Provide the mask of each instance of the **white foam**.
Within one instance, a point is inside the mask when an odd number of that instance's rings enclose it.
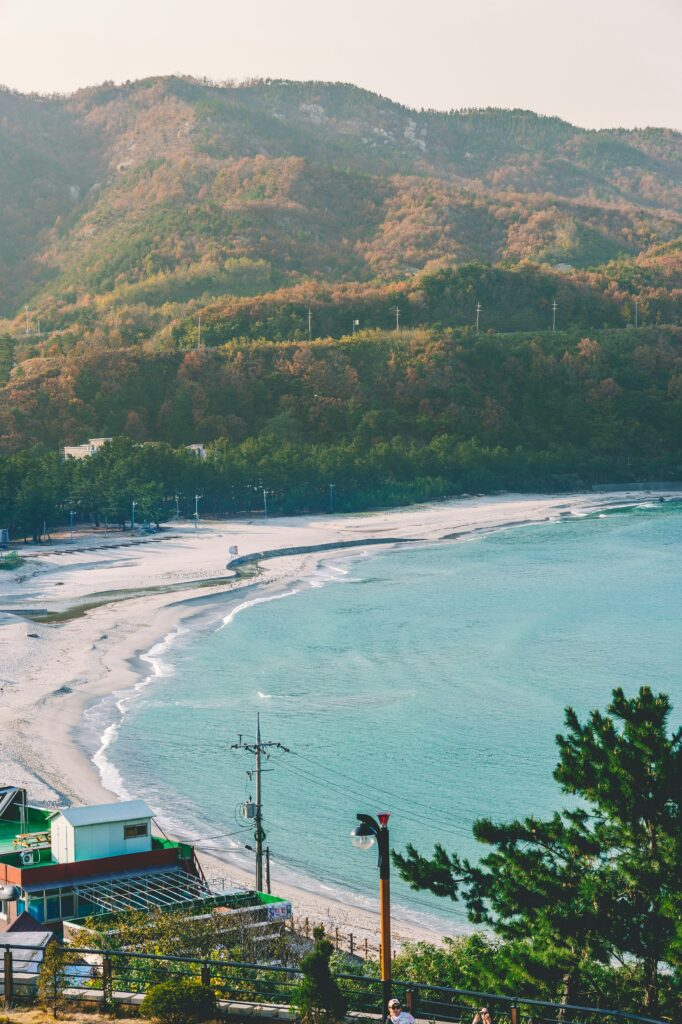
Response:
[[[293,588],[284,592],[243,602],[237,606],[223,618],[221,625],[217,628],[221,629],[232,623],[237,615],[246,610],[255,606],[277,600],[283,599],[295,595],[299,592],[297,588]]]
[[[186,630],[177,626],[147,652],[140,656],[140,660],[148,663],[151,667],[151,672],[138,682],[129,690],[112,694],[115,708],[118,713],[118,720],[108,724],[99,737],[99,746],[92,758],[104,787],[124,799],[131,799],[130,794],[119,771],[109,758],[107,752],[118,736],[123,719],[129,710],[129,706],[149,684],[160,678],[167,678],[173,675],[173,666],[161,658],[177,641]],[[109,710],[111,703],[111,697],[105,699],[86,712],[86,717],[94,718]]]

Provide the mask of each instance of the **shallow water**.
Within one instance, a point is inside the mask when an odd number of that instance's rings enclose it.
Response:
[[[669,693],[680,708],[679,652],[682,611],[682,504],[669,503],[500,531],[467,542],[414,547],[325,563],[313,579],[292,585],[283,595],[256,594],[225,616],[174,634],[149,654],[154,681],[125,696],[96,761],[110,786],[146,798],[167,822],[211,852],[230,849],[251,861],[238,805],[254,790],[245,773],[254,759],[230,748],[240,733],[251,740],[260,711],[264,738],[282,742],[291,752],[274,749],[263,780],[267,839],[275,860],[319,891],[354,893],[357,903],[373,902],[377,886],[376,855],[353,850],[347,838],[358,811],[390,810],[393,846],[412,842],[425,852],[437,841],[473,857],[478,852],[469,830],[474,818],[549,814],[564,799],[552,777],[556,735],[569,702],[580,714],[607,702],[612,687],[621,685],[631,692],[643,682]],[[407,918],[448,918],[448,931],[463,926],[462,909],[411,890],[395,879],[393,896]],[[105,703],[92,711],[91,726],[96,726],[113,709]]]

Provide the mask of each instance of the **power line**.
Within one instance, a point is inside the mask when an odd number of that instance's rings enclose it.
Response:
[[[458,838],[471,837],[471,830],[464,827],[437,821],[436,819],[426,820],[417,816],[410,809],[393,803],[394,808],[408,815],[407,820],[431,828],[435,824],[445,831],[450,832]],[[295,768],[290,764],[285,764],[284,768],[305,779],[326,789],[332,789],[348,797],[351,796],[355,799],[354,793],[348,789],[341,786],[336,783],[320,779],[301,768]]]
[[[402,798],[393,791],[381,787],[368,784],[364,781],[323,763],[312,757],[301,754],[297,751],[291,751],[294,756],[308,761],[312,764],[339,775],[357,784],[362,786],[363,790],[368,789],[372,789],[390,797]],[[434,811],[438,814],[447,814],[447,811],[422,802],[419,802],[421,806]]]

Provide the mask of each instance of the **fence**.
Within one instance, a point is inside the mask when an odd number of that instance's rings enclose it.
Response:
[[[69,953],[76,962],[70,969],[68,996],[73,1000],[110,1006],[115,1003],[136,1004],[151,985],[168,979],[181,977],[198,981],[211,986],[219,1000],[227,1003],[229,1012],[237,1016],[258,1016],[258,1005],[273,1007],[288,1008],[291,1003],[294,990],[302,976],[299,968],[159,955],[111,950],[75,949],[67,947]],[[470,1024],[473,1013],[482,1005],[488,1005],[497,1024],[567,1024],[662,1024],[650,1018],[607,1008],[565,1005],[526,998],[422,984],[397,979],[392,982],[392,991],[417,1019],[455,1024]],[[44,948],[14,944],[6,947],[0,962],[3,968],[1,989],[6,1005],[35,1000],[37,974]],[[350,1011],[360,1015],[382,1015],[382,983],[377,977],[337,973],[337,980],[348,999]]]

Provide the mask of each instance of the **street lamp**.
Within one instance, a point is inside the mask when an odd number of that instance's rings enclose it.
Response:
[[[132,510],[131,521],[131,534],[135,528],[135,510],[138,505],[138,502],[133,500],[131,506]]]
[[[198,510],[198,501],[204,497],[201,495],[195,494],[195,510],[194,517],[195,521],[194,524],[196,533],[198,526],[199,515]]]
[[[332,514],[333,512],[333,493],[335,484],[331,483],[328,485],[329,495],[329,513]]]
[[[366,814],[357,814],[357,818],[360,823],[350,833],[351,842],[355,847],[365,850],[370,849],[376,840],[378,848],[378,861],[380,884],[381,961],[382,999],[382,1015],[386,1017],[391,987],[391,939],[390,916],[390,858],[389,835],[387,824],[390,816],[388,812],[378,813],[378,821]]]
[[[73,542],[73,534],[74,530],[73,525],[74,521],[74,517],[76,513],[72,508],[69,513],[70,517],[70,542]]]
[[[267,496],[268,492],[264,487],[262,490],[263,495],[264,511],[264,521],[267,521],[268,510],[267,509]]]

